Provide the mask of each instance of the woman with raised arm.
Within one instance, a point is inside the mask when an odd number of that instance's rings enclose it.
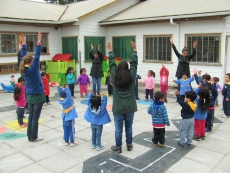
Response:
[[[116,145],[111,146],[111,150],[118,153],[122,153],[122,140],[123,124],[125,124],[126,141],[127,151],[131,151],[133,147],[132,140],[133,135],[132,130],[132,126],[133,122],[134,114],[137,110],[137,106],[136,101],[134,90],[134,83],[136,75],[137,69],[138,60],[136,48],[136,44],[132,41],[131,44],[133,51],[130,61],[130,69],[127,62],[128,61],[121,61],[117,67],[115,60],[115,56],[112,51],[112,46],[110,42],[108,42],[107,47],[109,55],[109,63],[110,67],[111,81],[113,84],[113,105],[112,110],[114,118],[115,126],[115,137]]]
[[[91,45],[90,57],[92,60],[92,65],[91,69],[90,76],[92,76],[93,86],[93,91],[95,95],[100,95],[101,85],[101,80],[103,76],[104,76],[102,67],[103,59],[103,55],[100,49],[100,43],[98,46],[98,51],[94,52],[94,54],[93,55],[93,50],[94,48],[92,44]]]
[[[182,54],[179,53],[176,48],[173,42],[173,38],[171,36],[170,41],[172,45],[172,49],[173,47],[174,52],[178,58],[178,63],[177,70],[175,76],[176,76],[178,80],[182,78],[182,73],[185,72],[188,74],[188,78],[192,77],[191,76],[190,73],[190,69],[189,64],[191,60],[195,55],[196,53],[196,49],[198,42],[196,41],[193,42],[193,51],[191,55],[188,55],[188,51],[187,47],[184,47],[182,50]]]
[[[19,71],[24,78],[25,79],[26,87],[26,100],[28,104],[28,109],[29,113],[27,131],[28,140],[31,142],[35,142],[43,140],[43,138],[39,137],[38,136],[38,123],[40,116],[43,103],[45,100],[44,89],[39,70],[41,47],[42,43],[41,42],[42,36],[41,32],[38,32],[38,39],[36,49],[34,54],[34,58],[31,54],[27,54],[26,37],[24,34],[19,35],[22,42],[21,55],[21,60],[20,64]]]

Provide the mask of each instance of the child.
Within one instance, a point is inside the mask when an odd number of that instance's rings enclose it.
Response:
[[[165,94],[165,98],[164,100],[167,104],[167,98],[168,84],[168,80],[169,72],[167,68],[163,65],[162,64],[162,68],[160,70],[160,90]]]
[[[50,93],[49,83],[50,75],[45,72],[41,72],[41,76],[44,87],[44,92],[46,99],[46,101],[44,103],[46,102],[48,106],[49,105],[50,105],[49,95]]]
[[[198,86],[201,82],[202,86],[206,86],[210,80],[211,78],[211,76],[210,75],[206,73],[207,74],[202,75],[202,78],[201,76],[201,72],[203,71],[199,70],[198,72],[195,68],[194,73],[194,77],[197,84]]]
[[[107,85],[108,93],[109,96],[113,95],[113,86],[111,82],[110,73],[110,69],[108,72],[108,76],[106,78],[105,85]]]
[[[177,98],[177,100],[181,107],[182,107],[181,114],[182,119],[181,128],[180,140],[178,141],[178,145],[184,146],[185,142],[185,138],[187,138],[187,145],[191,145],[193,136],[194,122],[194,112],[196,111],[196,107],[197,107],[196,103],[194,102],[196,98],[196,93],[193,91],[189,91],[185,92],[185,99],[181,94],[180,96],[179,91],[176,91],[175,94]]]
[[[192,90],[191,86],[191,82],[195,80],[194,79],[192,76],[192,78],[188,78],[188,73],[184,72],[182,74],[182,78],[178,80],[173,80],[173,82],[178,83],[176,84],[180,85],[180,90],[179,92],[182,97],[185,98],[185,93],[186,91],[190,91]]]
[[[69,89],[70,88],[66,88],[66,84],[64,82],[63,87],[63,88],[58,87],[57,90],[58,90],[59,98],[58,97],[59,104],[61,104],[63,108],[62,118],[63,120],[63,125],[65,146],[69,145],[69,141],[71,147],[75,146],[77,143],[74,142],[74,129],[75,131],[74,124],[74,119],[78,117],[74,104],[74,103],[71,97],[71,93]]]
[[[72,98],[76,98],[74,95],[74,90],[75,78],[73,72],[74,74],[74,70],[73,67],[68,67],[68,68],[65,75],[66,75],[66,79],[69,89],[71,93]]]
[[[218,88],[221,92],[223,88],[222,87],[218,82],[219,82],[219,78],[217,77],[213,77],[214,82],[216,87],[217,93],[218,94]],[[217,97],[217,98],[215,102],[215,105],[217,108],[218,104],[218,95]]]
[[[212,131],[213,124],[214,118],[215,102],[217,98],[218,94],[216,88],[213,78],[211,78],[209,82],[206,83],[206,87],[209,89],[210,97],[210,104],[207,117],[206,120],[206,132],[208,132]]]
[[[137,74],[136,73],[135,82],[134,89],[136,100],[140,100],[138,96],[138,79],[141,79],[141,76]]]
[[[224,118],[228,118],[230,115],[230,73],[227,73],[225,76],[225,84],[223,88],[222,94],[224,98],[223,101],[224,115],[221,116]]]
[[[196,92],[198,95],[196,99],[197,108],[195,112],[194,119],[194,124],[195,136],[194,134],[193,140],[199,141],[200,139],[204,140],[205,138],[205,125],[207,116],[210,103],[210,98],[209,89],[206,87],[196,88]]]
[[[19,77],[18,79],[18,83],[17,83],[15,88],[14,91],[14,97],[13,95],[15,102],[16,100],[17,111],[17,115],[18,123],[21,128],[27,127],[27,124],[23,122],[24,114],[24,107],[26,106],[26,102],[25,93],[26,88],[24,84],[25,81],[23,77]]]
[[[86,76],[86,70],[87,69],[83,68],[80,70],[80,74],[81,74],[77,80],[76,85],[80,83],[80,93],[82,98],[84,98],[83,92],[84,94],[85,92],[85,96],[87,96],[88,92],[88,86],[86,85],[90,85],[90,80],[88,76],[87,74]]]
[[[150,101],[153,101],[153,93],[155,85],[155,72],[154,72],[151,70],[149,70],[147,74],[147,76],[144,81],[142,81],[139,83],[145,84],[145,91],[146,97],[145,95],[145,100],[148,101],[148,95],[150,95]]]
[[[155,93],[154,97],[155,99],[153,103],[148,109],[148,114],[151,114],[152,118],[152,122],[154,135],[152,140],[153,144],[153,145],[163,147],[165,142],[165,124],[167,124],[167,126],[171,126],[170,125],[166,108],[164,105],[164,101],[165,95],[163,92],[159,91]]]
[[[102,99],[100,95],[93,95],[90,93],[88,94],[87,103],[88,107],[85,113],[84,118],[87,121],[91,123],[92,137],[92,149],[96,149],[95,148],[99,151],[105,148],[101,145],[101,136],[103,128],[103,125],[108,123],[112,121],[111,120],[108,113],[106,108],[107,104],[107,98],[102,92]]]

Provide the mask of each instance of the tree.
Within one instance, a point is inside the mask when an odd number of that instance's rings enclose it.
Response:
[[[57,1],[59,1],[59,4],[64,5],[64,4],[68,4],[80,1],[84,1],[83,0],[43,0],[46,1],[48,3],[57,3]]]

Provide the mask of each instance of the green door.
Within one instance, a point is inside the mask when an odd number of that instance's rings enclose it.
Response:
[[[77,42],[78,38],[79,37],[63,37],[62,40],[62,53],[65,54],[72,54],[71,59],[75,59],[77,62],[78,58],[78,43],[77,45],[78,41]]]
[[[84,38],[85,44],[85,60],[88,61],[86,60],[91,60],[89,56],[89,55],[91,48],[91,43],[94,47],[94,52],[98,50],[98,46],[100,43],[100,48],[103,54],[104,57],[105,55],[105,47],[106,49],[105,42],[105,37],[86,37]]]
[[[123,61],[124,60],[130,60],[131,55],[133,51],[132,49],[131,42],[132,41],[136,42],[135,41],[135,36],[126,36],[122,37],[113,37],[112,41],[113,51],[115,55],[115,57],[121,57]]]

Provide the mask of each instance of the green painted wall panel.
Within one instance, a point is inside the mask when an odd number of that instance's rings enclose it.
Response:
[[[78,58],[78,37],[63,37],[62,40],[62,53],[65,54],[72,54],[72,55],[71,59],[75,59],[77,62]]]

